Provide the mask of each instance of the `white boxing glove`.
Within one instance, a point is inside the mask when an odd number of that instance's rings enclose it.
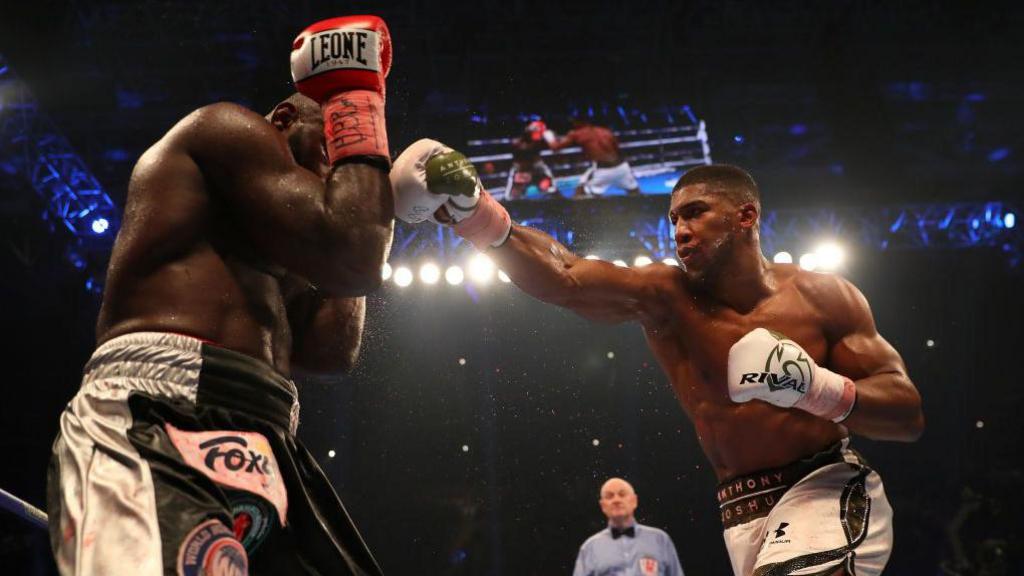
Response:
[[[795,342],[782,335],[763,328],[757,328],[747,334],[731,347],[728,359],[728,388],[730,397],[734,402],[741,403],[756,399],[785,408],[795,407],[834,422],[841,422],[850,414],[856,402],[856,387],[851,380],[817,365],[807,352]]]
[[[470,241],[479,249],[499,246],[507,239],[511,229],[511,220],[506,210],[485,191],[471,162],[462,154],[434,140],[422,139],[409,146],[396,160],[389,175],[394,193],[396,217],[406,222],[417,223],[427,220],[442,224],[453,225],[456,233]]]

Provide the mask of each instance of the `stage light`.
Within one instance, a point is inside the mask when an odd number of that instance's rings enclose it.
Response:
[[[91,224],[92,231],[97,234],[102,234],[109,229],[109,222],[106,218],[100,217],[93,220]]]
[[[403,288],[409,286],[413,280],[413,274],[411,270],[404,266],[399,266],[394,271],[393,277],[396,285]]]
[[[816,261],[817,268],[824,270],[835,270],[841,267],[845,259],[845,252],[838,244],[830,242],[818,246],[815,251]]]
[[[774,255],[773,260],[774,263],[785,264],[793,264],[793,256],[788,252],[784,251],[780,251]]]
[[[1011,229],[1015,227],[1015,213],[1009,212],[1005,214],[1003,219],[1005,228]]]
[[[818,264],[817,259],[817,255],[813,253],[805,253],[800,257],[799,261],[799,265],[803,270],[813,271],[817,269]]]
[[[467,445],[462,445],[462,447],[461,448],[464,453],[469,451],[469,446]]]
[[[451,266],[445,270],[445,280],[450,285],[460,285],[464,280],[464,273],[461,267],[457,266]]]
[[[634,267],[642,267],[652,263],[652,259],[645,255],[641,255],[636,257],[634,261]]]
[[[612,262],[616,266],[625,268],[628,267],[628,266],[625,261],[624,261],[620,259],[617,259]]]
[[[498,270],[498,277],[501,282],[506,283],[510,283],[511,281],[510,277],[503,271],[502,270]]]
[[[495,272],[495,267],[493,262],[490,258],[483,254],[477,254],[471,260],[469,264],[469,275],[477,284],[487,284],[492,280]]]
[[[419,276],[421,281],[426,284],[431,285],[438,283],[441,273],[439,268],[435,263],[430,262],[424,264],[420,267]]]
[[[337,455],[336,454],[335,450],[332,449],[328,451],[328,456],[329,458],[333,458]]]
[[[663,263],[670,266],[677,266],[679,265],[677,260],[673,258],[670,257],[662,259],[662,263]]]
[[[585,256],[586,261],[587,260],[601,260],[601,259],[598,255],[592,254]]]
[[[385,282],[391,278],[393,271],[391,266],[389,263],[385,262],[382,267],[382,278]]]

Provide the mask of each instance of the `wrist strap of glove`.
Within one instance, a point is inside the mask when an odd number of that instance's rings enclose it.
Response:
[[[852,411],[856,402],[856,387],[853,381],[827,369],[819,366],[812,385],[808,387],[807,393],[794,406],[817,416],[839,423],[846,419]]]
[[[469,241],[479,250],[484,250],[489,247],[499,247],[506,241],[510,234],[512,225],[510,216],[505,208],[495,200],[488,192],[481,190],[476,210],[468,217],[455,224],[454,229],[457,234]]]
[[[370,156],[381,157],[390,165],[390,158],[386,131],[384,101],[379,93],[369,90],[351,90],[332,95],[322,106],[327,154],[331,165],[350,156]]]

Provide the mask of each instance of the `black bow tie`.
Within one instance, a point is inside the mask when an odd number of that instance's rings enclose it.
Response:
[[[620,529],[615,527],[611,527],[611,534],[613,539],[617,539],[624,535],[631,538],[635,537],[635,526],[631,526],[623,529]]]

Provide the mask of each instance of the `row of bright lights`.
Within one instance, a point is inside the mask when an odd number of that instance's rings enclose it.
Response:
[[[815,251],[802,254],[798,261],[799,267],[811,271],[819,270],[826,271],[833,271],[841,268],[846,259],[845,249],[834,243],[826,243],[817,247]],[[774,254],[773,261],[777,263],[790,264],[794,262],[793,255],[785,250]]]
[[[470,261],[465,269],[457,265],[448,266],[443,273],[438,265],[432,262],[423,263],[419,268],[418,277],[423,284],[432,285],[437,284],[442,278],[450,285],[459,285],[466,281],[467,275],[475,284],[489,284],[496,276],[502,283],[509,283],[511,278],[503,271],[498,269],[490,258],[482,254],[477,254]],[[406,287],[412,284],[415,276],[412,270],[406,266],[398,266],[393,268],[389,263],[385,263],[382,270],[382,278],[386,281],[390,280],[400,287]],[[651,257],[639,256],[634,261],[634,267],[645,266],[652,263]],[[611,263],[621,267],[629,267],[624,260],[615,260]],[[666,258],[663,262],[670,265],[678,265],[677,261],[671,258]],[[601,259],[595,255],[588,255],[586,259],[595,260]]]
[[[483,254],[476,254],[470,261],[466,269],[456,265],[449,266],[442,272],[440,266],[432,262],[423,263],[419,268],[418,277],[423,284],[432,285],[439,283],[442,277],[450,285],[459,285],[465,282],[467,277],[476,284],[489,284],[496,276],[502,283],[509,283],[511,278],[503,271],[498,269],[490,258]],[[835,270],[840,268],[845,260],[845,252],[839,245],[831,243],[821,245],[813,252],[803,254],[799,259],[799,265],[806,270]],[[393,267],[385,262],[381,275],[385,281],[391,280],[399,287],[407,287],[413,283],[415,276],[413,270],[406,266]],[[793,256],[788,252],[778,252],[772,260],[777,263],[793,263]],[[642,267],[650,264],[654,261],[645,254],[634,258],[633,267]],[[625,260],[617,259],[611,262],[618,267],[629,267]],[[667,258],[661,261],[666,265],[678,266],[678,262],[672,258]],[[587,255],[586,260],[601,260],[598,255]]]

